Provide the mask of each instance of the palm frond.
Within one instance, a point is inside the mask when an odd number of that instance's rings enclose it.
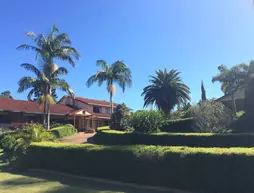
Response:
[[[99,66],[104,70],[105,70],[109,67],[108,66],[105,60],[97,60],[96,63],[97,66]]]
[[[18,84],[19,86],[18,91],[19,93],[23,92],[28,89],[33,88],[33,87],[36,83],[37,80],[35,78],[29,77],[23,77],[19,80]]]
[[[30,45],[26,44],[23,44],[16,48],[18,50],[32,50],[39,53],[41,52],[41,49],[35,46]]]
[[[53,78],[63,75],[67,75],[68,74],[68,70],[66,68],[62,67],[59,68],[53,71],[52,76],[51,74],[51,78]]]
[[[42,76],[41,75],[41,72],[33,65],[28,63],[25,63],[21,64],[21,67],[25,68],[27,70],[32,72],[38,77]]]

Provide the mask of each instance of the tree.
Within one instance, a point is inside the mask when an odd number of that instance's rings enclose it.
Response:
[[[6,98],[13,99],[12,95],[11,97],[11,92],[9,91],[5,91],[0,94],[0,98]]]
[[[46,119],[45,115],[47,114],[47,130],[49,130],[50,126],[50,104],[54,103],[54,100],[51,94],[51,88],[58,89],[59,89],[68,93],[71,95],[74,95],[72,90],[68,83],[64,80],[59,78],[59,76],[68,74],[68,72],[66,68],[62,67],[58,68],[57,65],[54,65],[54,68],[52,68],[50,73],[49,71],[46,73],[37,69],[34,65],[26,63],[25,63],[20,65],[22,66],[20,67],[26,68],[25,69],[34,73],[36,77],[37,78],[29,77],[22,77],[19,82],[18,81],[19,87],[18,92],[20,93],[25,91],[26,90],[30,89],[28,96],[27,96],[29,100],[34,95],[36,91],[40,90],[40,91],[44,94],[40,96],[40,103],[44,105],[44,124]]]
[[[53,59],[58,59],[63,61],[67,61],[69,63],[73,66],[77,63],[75,63],[74,59],[78,60],[80,59],[80,55],[78,51],[75,48],[71,47],[71,41],[66,33],[60,33],[56,25],[54,25],[51,30],[48,36],[46,36],[42,34],[37,35],[33,32],[28,32],[24,35],[30,37],[33,41],[35,45],[33,45],[23,44],[16,48],[19,50],[32,50],[36,52],[36,60],[39,57],[43,58],[44,62],[46,57],[47,59],[49,64],[53,65],[54,63]]]
[[[234,94],[240,88],[244,85],[244,78],[239,76],[239,74],[245,73],[247,65],[245,64],[238,64],[240,65],[236,65],[230,68],[225,67],[227,66],[221,65],[218,67],[219,73],[220,74],[218,74],[212,78],[212,82],[216,82],[217,81],[221,83],[221,89],[224,93],[226,95],[231,95],[232,105],[233,115],[236,116],[236,111],[237,111]]]
[[[36,89],[33,95],[33,99],[32,97],[30,98],[28,98],[28,100],[38,102],[40,102],[41,98],[42,95],[43,97],[44,93],[43,88],[39,89],[40,88]],[[52,88],[51,91],[51,95],[55,102],[56,100],[57,102],[58,97],[56,93],[56,89],[54,88]]]
[[[107,85],[107,91],[108,91],[110,95],[111,113],[111,114],[114,112],[113,107],[113,95],[114,95],[116,91],[116,86],[115,88],[114,83],[116,83],[121,87],[123,92],[125,92],[126,86],[131,88],[132,82],[131,70],[121,61],[117,61],[110,65],[108,64],[103,60],[97,60],[96,65],[101,67],[102,69],[97,72],[97,73],[93,75],[88,79],[86,84],[89,88],[92,85],[96,82],[98,82],[99,87],[100,86],[105,82]]]
[[[35,45],[22,44],[16,49],[21,50],[31,50],[35,51],[36,55],[36,59],[40,59],[42,71],[43,71],[46,77],[50,77],[51,75],[52,70],[50,69],[53,69],[55,65],[54,60],[56,59],[64,61],[66,61],[72,65],[74,68],[75,64],[75,59],[78,60],[80,59],[80,55],[78,51],[74,48],[71,45],[71,41],[66,33],[60,33],[56,25],[54,25],[51,30],[48,36],[46,36],[42,34],[37,35],[33,32],[27,32],[25,35],[31,38],[33,41]],[[49,107],[46,109],[47,113],[47,123],[49,124],[50,122],[50,104],[45,104],[51,100],[46,100],[47,97],[44,97],[44,99],[45,107]],[[43,88],[44,92],[44,96],[46,96],[51,95],[52,91],[50,90],[53,89],[49,86],[47,89]],[[41,90],[34,90],[33,93],[37,92],[38,94]],[[38,88],[36,89],[40,89],[42,88]],[[49,129],[49,125],[47,126]]]
[[[201,94],[202,92],[201,96],[202,102],[206,101],[207,100],[206,96],[206,92],[204,87],[203,80],[201,83]]]
[[[156,72],[156,76],[150,76],[151,79],[149,81],[151,84],[143,89],[142,97],[143,95],[144,97],[144,107],[146,107],[150,105],[156,105],[158,109],[163,111],[165,115],[169,115],[171,110],[175,107],[175,105],[183,104],[190,100],[190,90],[188,86],[184,84],[179,75],[181,73],[175,70],[171,70],[168,72],[166,68],[164,71],[160,70]]]

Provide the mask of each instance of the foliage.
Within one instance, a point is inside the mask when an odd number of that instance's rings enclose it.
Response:
[[[218,66],[219,74],[212,78],[212,82],[216,82],[217,81],[221,83],[221,89],[224,93],[226,95],[231,95],[232,99],[232,108],[234,116],[236,115],[236,106],[235,102],[234,93],[238,91],[240,89],[238,88],[244,87],[244,78],[240,75],[244,73],[245,73],[248,68],[248,65],[244,64],[240,64],[232,67],[230,69],[223,65]]]
[[[66,92],[73,97],[74,93],[73,91],[69,85],[64,79],[60,79],[59,76],[68,74],[68,70],[65,68],[54,65],[54,67],[50,68],[48,66],[47,71],[41,71],[34,66],[34,65],[26,63],[23,64],[21,64],[21,67],[25,68],[25,69],[34,73],[36,77],[37,78],[27,77],[22,77],[19,82],[19,87],[18,92],[20,93],[25,91],[26,90],[30,89],[28,96],[28,100],[32,100],[31,98],[38,90],[42,92],[44,94],[40,96],[40,103],[45,105],[44,106],[44,113],[48,112],[47,113],[47,119],[48,117],[47,124],[47,129],[49,129],[50,125],[50,120],[49,116],[50,108],[50,104],[51,104],[55,102],[53,97],[52,96],[51,90],[52,88],[56,89],[56,88]]]
[[[206,91],[205,90],[203,80],[201,83],[201,99],[202,101],[206,101],[207,100],[206,95]]]
[[[62,137],[75,135],[77,132],[74,126],[70,124],[66,124],[68,125],[64,125],[59,127],[54,128],[50,130],[53,135],[57,138],[62,138]]]
[[[161,131],[166,132],[170,132],[185,133],[189,133],[194,132],[193,126],[194,122],[194,119],[192,118],[187,118],[183,119],[169,120],[165,120],[163,123],[162,128],[161,126]]]
[[[10,132],[9,134],[5,134],[3,138],[0,137],[1,141],[0,140],[0,145],[8,155],[11,158],[17,156],[21,154],[25,154],[28,146],[29,146],[31,142],[39,142],[44,141],[53,140],[54,138],[51,134],[45,131],[44,127],[40,124],[27,124],[23,129],[17,130],[14,132]]]
[[[142,133],[134,132],[128,132],[109,130],[109,128],[105,128],[97,133],[93,138],[94,144],[113,145],[136,145],[140,144],[147,145],[175,146],[203,147],[254,147],[254,134],[250,133],[190,133],[175,133],[163,132],[146,134]]]
[[[31,99],[31,96],[41,94],[39,102],[43,102],[44,106],[44,124],[46,118],[45,114],[47,114],[47,129],[50,130],[50,102],[55,100],[52,96],[52,89],[60,89],[69,93],[73,96],[73,92],[72,90],[65,80],[59,79],[58,76],[67,74],[68,73],[67,69],[63,68],[58,68],[56,64],[53,63],[55,59],[69,62],[73,66],[75,66],[75,62],[74,59],[79,60],[80,56],[79,52],[75,48],[71,47],[71,41],[66,33],[60,33],[56,25],[54,25],[51,30],[48,36],[45,36],[42,34],[37,35],[33,32],[27,32],[25,35],[31,38],[35,45],[22,44],[16,49],[26,50],[30,50],[35,51],[37,60],[39,58],[41,65],[41,72],[35,66],[26,63],[21,65],[26,69],[33,72],[36,76],[36,78],[24,77],[20,80],[19,85],[19,92],[23,92],[24,90],[31,89],[28,95],[28,99]]]
[[[137,111],[131,115],[131,124],[136,131],[139,132],[159,132],[164,118],[161,112],[159,111],[149,110],[151,111],[142,110],[138,110],[140,111]]]
[[[160,71],[156,71],[156,76],[151,76],[149,81],[151,84],[143,89],[142,97],[143,95],[144,97],[144,107],[150,106],[151,105],[155,105],[158,109],[163,111],[167,116],[170,112],[175,106],[176,105],[180,105],[190,100],[190,90],[188,86],[184,84],[179,75],[181,73],[175,70],[172,70],[168,72],[166,68],[164,71],[158,70]]]
[[[199,132],[205,132],[222,133],[229,132],[230,130],[230,125],[232,121],[232,117],[230,109],[229,109],[222,104],[223,103],[212,101],[205,101],[196,107],[195,112],[195,129]]]
[[[57,122],[52,122],[50,126],[51,129],[58,127],[64,126],[65,125]]]
[[[244,115],[245,112],[243,111],[239,111],[236,113],[236,117],[239,118]]]
[[[80,55],[78,51],[75,48],[71,47],[71,41],[67,34],[65,33],[60,33],[60,32],[56,25],[54,25],[51,29],[51,30],[47,37],[43,34],[39,34],[37,35],[33,32],[27,32],[25,35],[30,38],[31,38],[35,45],[22,44],[16,49],[21,50],[31,50],[35,52],[36,54],[36,60],[39,57],[44,59],[47,58],[50,60],[50,63],[53,64],[53,59],[59,59],[63,61],[67,61],[69,63],[73,66],[75,66],[75,62],[74,59],[78,60],[80,59]]]
[[[185,189],[189,191],[235,193],[241,192],[243,193],[254,192],[253,185],[254,170],[253,166],[254,158],[254,148],[195,148],[188,147],[147,146],[142,145],[130,146],[103,146],[87,144],[81,145],[64,144],[44,142],[42,143],[33,143],[29,148],[28,154],[24,163],[33,168],[46,169],[61,172],[75,174],[120,181],[138,184],[145,184],[151,186],[163,186],[173,188]],[[83,167],[85,162],[89,167]],[[100,161],[103,160],[103,165]]]
[[[12,123],[9,127],[10,130],[13,130],[22,129],[28,125],[27,123],[21,123],[15,122],[17,123]]]
[[[36,88],[33,95],[34,95],[33,98],[29,98],[29,100],[31,99],[32,101],[39,102],[41,101],[41,96],[45,95],[44,94],[44,93],[43,89],[37,88]],[[53,101],[57,101],[58,97],[56,92],[56,88],[52,88],[51,90],[51,94]]]
[[[128,129],[129,125],[128,126],[129,122],[129,117],[128,119],[129,110],[125,104],[121,104],[117,106],[115,112],[111,114],[111,123],[110,125],[111,129],[116,130],[124,130]]]
[[[101,67],[102,69],[100,70],[95,74],[90,77],[87,81],[87,86],[89,87],[95,83],[96,82],[98,82],[99,87],[100,86],[105,82],[107,86],[107,89],[110,94],[111,112],[112,114],[113,112],[113,103],[112,98],[116,90],[114,83],[117,83],[122,89],[123,92],[125,92],[126,85],[127,87],[131,87],[132,83],[132,78],[131,71],[126,65],[123,61],[117,61],[110,65],[105,62],[107,61],[101,60],[96,61],[96,65]]]
[[[0,98],[6,98],[13,99],[13,98],[10,91],[5,91],[0,94]]]

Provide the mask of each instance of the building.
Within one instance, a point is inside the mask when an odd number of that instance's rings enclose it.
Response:
[[[236,106],[236,110],[239,111],[240,111],[244,110],[245,100],[245,89],[243,88],[241,89],[235,93],[234,94],[235,102]],[[225,95],[221,97],[218,99],[216,100],[219,101],[229,108],[232,109],[232,97],[230,93],[229,95]]]
[[[109,125],[110,115],[110,103],[104,100],[97,100],[78,97],[72,98],[74,97],[63,96],[57,104],[52,104],[50,109],[51,113],[51,121],[54,122],[66,124],[67,123],[73,124],[77,129],[95,129],[100,126],[104,126]],[[22,100],[17,100],[5,98],[0,98],[0,128],[7,128],[13,123],[26,123],[37,122],[41,123],[43,119],[43,106],[35,102]],[[115,102],[113,105],[115,110],[117,105]]]

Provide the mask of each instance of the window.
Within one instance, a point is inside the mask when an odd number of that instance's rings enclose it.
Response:
[[[105,112],[106,114],[110,114],[110,108],[106,107],[108,108],[105,108]]]
[[[95,106],[93,108],[93,112],[96,113],[101,113],[101,107]]]

